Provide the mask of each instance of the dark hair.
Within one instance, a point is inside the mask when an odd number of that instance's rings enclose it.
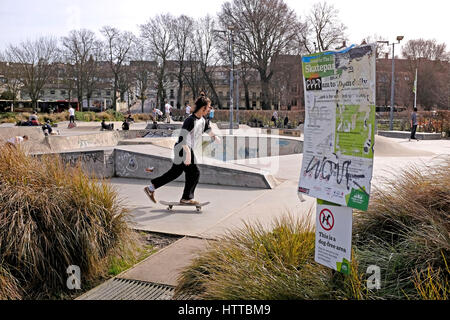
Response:
[[[211,101],[205,94],[204,92],[201,92],[199,97],[197,99],[195,103],[195,108],[194,113],[198,111],[201,108],[208,105]]]
[[[417,108],[415,106],[414,111],[417,112]]]

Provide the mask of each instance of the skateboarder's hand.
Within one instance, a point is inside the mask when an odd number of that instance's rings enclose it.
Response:
[[[184,162],[185,165],[188,166],[191,164],[191,160],[190,159],[186,159]]]
[[[218,144],[222,141],[221,140],[218,136],[214,136],[214,142]]]

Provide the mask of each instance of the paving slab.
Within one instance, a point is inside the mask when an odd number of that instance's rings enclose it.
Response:
[[[183,268],[190,264],[193,259],[198,255],[198,253],[206,249],[208,245],[208,240],[186,237],[177,241],[165,248],[152,255],[148,258],[131,269],[119,275],[119,278],[123,279],[136,280],[175,286],[177,285],[177,280]]]

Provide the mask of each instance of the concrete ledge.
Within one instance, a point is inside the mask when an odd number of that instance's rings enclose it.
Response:
[[[398,138],[409,139],[411,135],[411,132],[407,131],[378,131],[378,135],[387,137],[392,138]],[[440,133],[430,133],[416,132],[416,137],[420,140],[437,140],[442,139],[442,134]]]
[[[220,129],[229,129],[230,127],[230,123],[228,122],[216,122],[216,124],[219,130]],[[239,129],[239,124],[234,122],[233,125],[233,129]]]

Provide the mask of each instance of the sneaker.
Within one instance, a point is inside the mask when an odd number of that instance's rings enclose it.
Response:
[[[149,187],[148,186],[144,188],[144,191],[146,194],[150,199],[152,201],[155,203],[157,203],[157,201],[155,199],[154,195],[154,191],[150,191]]]
[[[180,202],[182,204],[196,205],[200,204],[199,202],[192,199],[187,200],[185,199],[181,199]]]

